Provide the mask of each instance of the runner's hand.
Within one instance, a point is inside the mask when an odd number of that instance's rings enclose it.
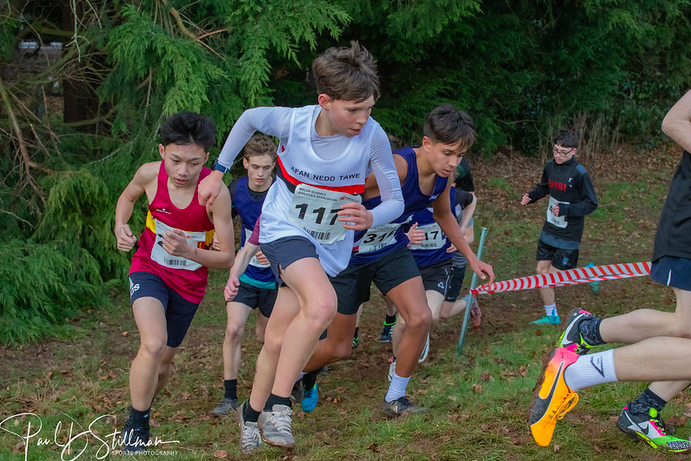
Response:
[[[231,272],[228,281],[224,289],[224,296],[226,301],[232,301],[237,294],[239,285],[239,279]]]
[[[351,230],[367,230],[372,226],[373,218],[372,213],[366,209],[362,204],[355,202],[351,202],[341,205],[340,211],[338,211],[338,221],[343,223],[343,228]]]
[[[416,222],[411,226],[409,230],[406,234],[410,241],[410,244],[419,245],[423,243],[425,239],[425,232],[418,228],[418,223]]]
[[[130,251],[133,247],[137,240],[136,237],[134,237],[130,228],[127,224],[125,224],[120,226],[116,226],[115,230],[115,234],[117,242],[117,248],[122,251]]]
[[[559,204],[557,203],[555,203],[552,207],[551,209],[553,214],[558,217],[559,215]]]
[[[210,174],[201,181],[198,186],[198,201],[201,206],[211,206],[213,203],[220,193],[223,184],[222,177],[217,177],[217,174]]]
[[[268,259],[266,257],[261,250],[258,250],[255,256],[260,264],[265,265],[266,265],[270,264]]]
[[[487,276],[489,276],[489,280],[484,284],[490,284],[494,282],[495,276],[493,272],[492,266],[477,259],[474,263],[470,265],[471,268],[483,281],[487,279]]]
[[[457,251],[457,249],[453,244],[449,244],[451,245],[447,248],[446,253],[453,253]]]
[[[525,193],[522,198],[521,201],[521,205],[527,205],[531,200],[528,194],[529,193]]]
[[[188,244],[186,235],[181,229],[175,229],[172,231],[166,231],[166,232],[162,239],[162,246],[165,251],[171,255],[184,257],[190,259],[195,252],[195,248]]]

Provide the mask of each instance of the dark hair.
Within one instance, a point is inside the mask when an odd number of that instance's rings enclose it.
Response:
[[[351,41],[351,47],[331,47],[314,60],[312,67],[312,76],[318,94],[325,94],[333,99],[353,101],[363,101],[371,96],[376,100],[380,97],[379,79],[376,62],[370,53],[356,41]]]
[[[554,140],[554,144],[557,144],[563,147],[573,148],[577,148],[579,146],[580,138],[579,134],[573,130],[567,129],[561,129],[556,133]]]
[[[206,153],[214,143],[216,132],[216,126],[212,119],[208,118],[196,113],[184,111],[170,116],[163,124],[160,130],[163,145],[166,146],[170,144],[187,145],[196,144],[203,148]]]
[[[460,148],[467,151],[474,143],[476,139],[476,135],[472,118],[466,112],[456,109],[452,104],[442,104],[429,113],[424,124],[423,134],[431,140],[443,144],[452,145],[460,142]]]
[[[272,161],[276,161],[277,155],[277,147],[271,137],[261,133],[255,133],[246,144],[244,148],[244,158],[249,160],[251,157],[255,156],[268,155],[272,157]]]

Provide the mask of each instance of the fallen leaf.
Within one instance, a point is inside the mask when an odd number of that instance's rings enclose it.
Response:
[[[458,399],[454,396],[448,396],[448,399],[454,401],[455,401]]]
[[[554,452],[556,452],[560,450],[560,445],[556,445],[556,443],[553,447]]]
[[[120,334],[124,337],[128,335],[128,331],[124,331]]]
[[[221,459],[223,458],[227,458],[228,454],[227,451],[221,450],[216,450],[213,454],[214,457],[217,458]]]

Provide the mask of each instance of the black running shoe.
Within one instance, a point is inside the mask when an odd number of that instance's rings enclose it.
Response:
[[[383,401],[382,406],[382,411],[388,416],[393,417],[397,417],[426,411],[426,408],[416,406],[406,397],[404,396],[390,402]]]
[[[138,453],[146,451],[148,447],[150,428],[148,424],[144,427],[135,427],[131,419],[128,418],[121,434],[121,438],[123,453]]]

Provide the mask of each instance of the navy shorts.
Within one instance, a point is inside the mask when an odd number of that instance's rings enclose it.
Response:
[[[409,249],[405,247],[399,247],[398,249],[391,251],[374,261],[359,265],[350,265],[336,276],[330,278],[333,287],[337,295],[338,303],[338,313],[345,315],[352,315],[356,314],[360,305],[370,299],[370,286],[372,281],[384,295],[397,286],[413,278],[420,276],[419,270]]]
[[[260,288],[253,285],[242,280],[240,280],[237,294],[231,302],[240,303],[252,309],[259,308],[259,310],[266,318],[270,317],[272,311],[277,297],[278,288],[269,289],[267,288]]]
[[[691,291],[691,260],[679,257],[666,256],[660,258],[652,263],[650,274],[652,279],[659,283],[686,291]]]
[[[419,268],[423,281],[425,291],[436,291],[445,297],[452,277],[452,258],[430,265],[420,268]]]
[[[452,274],[450,283],[446,294],[445,301],[450,302],[454,302],[457,300],[464,281],[464,278],[466,270],[466,266],[461,267],[453,266],[451,270],[452,270]]]
[[[567,270],[577,267],[579,251],[578,249],[570,250],[557,248],[547,244],[541,240],[538,240],[536,256],[536,261],[551,261],[552,266],[560,270]]]
[[[193,319],[199,305],[184,298],[173,289],[166,285],[162,279],[153,273],[143,271],[139,271],[129,274],[130,290],[130,297],[132,305],[138,299],[144,297],[151,297],[157,299],[163,305],[166,319],[167,339],[167,346],[174,348],[180,346]]]
[[[284,284],[280,276],[280,272],[291,264],[301,259],[310,257],[318,259],[317,251],[315,245],[305,237],[295,236],[290,237],[284,237],[268,243],[262,243],[260,246],[261,250],[269,261],[273,273],[277,279],[279,287]]]

